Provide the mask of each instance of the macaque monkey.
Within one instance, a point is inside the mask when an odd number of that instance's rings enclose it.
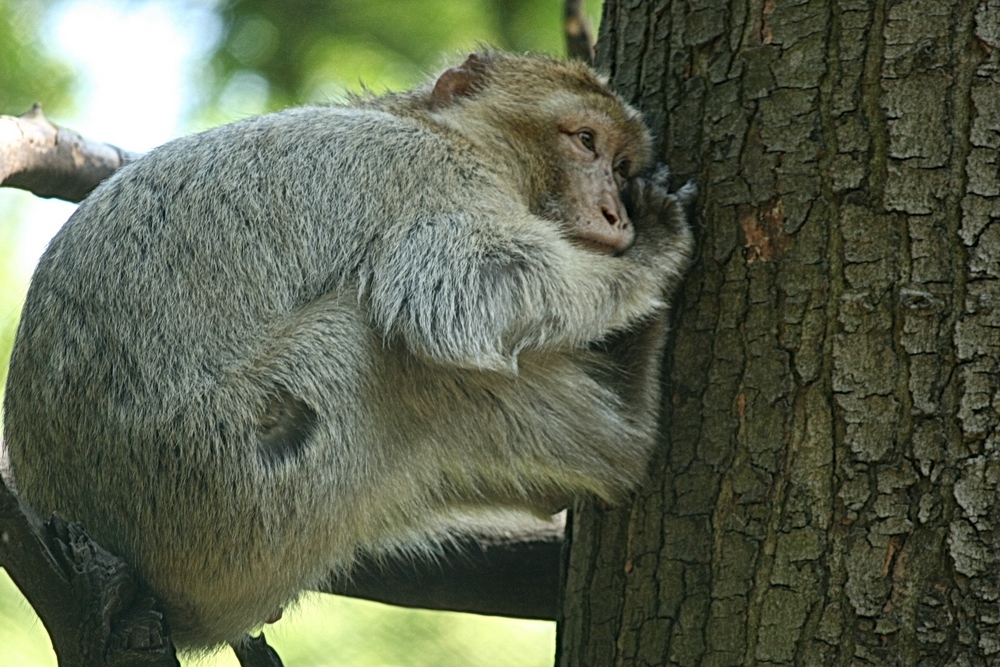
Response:
[[[333,571],[348,573],[357,555],[426,550],[473,524],[488,526],[494,513],[549,515],[584,493],[619,501],[643,478],[656,433],[665,310],[693,250],[683,206],[693,189],[667,192],[665,169],[650,171],[650,137],[640,116],[583,64],[490,51],[474,55],[413,91],[265,115],[172,141],[117,172],[84,201],[45,251],[31,283],[12,355],[5,402],[5,437],[21,494],[36,510],[80,521],[99,542],[128,560],[163,603],[177,645],[197,649],[240,638]]]

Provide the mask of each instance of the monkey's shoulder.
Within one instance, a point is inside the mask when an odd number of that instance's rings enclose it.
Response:
[[[176,139],[155,149],[135,163],[136,171],[163,173],[187,172],[217,176],[221,172],[268,176],[272,180],[280,181],[295,177],[314,180],[333,175],[340,177],[353,171],[369,176],[376,170],[382,173],[398,167],[411,169],[419,165],[432,172],[441,167],[443,159],[452,165],[474,160],[471,152],[456,149],[454,137],[446,136],[446,129],[412,116],[401,116],[377,109],[339,106],[310,106],[295,108],[242,120]]]

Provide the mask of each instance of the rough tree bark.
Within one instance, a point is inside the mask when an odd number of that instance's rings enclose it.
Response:
[[[857,0],[630,2],[607,3],[597,53],[616,87],[642,107],[662,141],[662,155],[683,177],[696,176],[701,188],[702,249],[678,311],[661,458],[652,465],[652,479],[632,507],[608,512],[586,505],[575,512],[560,633],[560,665],[1000,665],[1000,504],[1000,157],[1000,0]]]

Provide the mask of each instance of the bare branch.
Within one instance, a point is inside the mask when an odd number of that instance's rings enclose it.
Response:
[[[555,621],[557,610],[564,522],[555,522],[547,526],[539,525],[503,536],[469,536],[456,540],[435,560],[407,558],[403,556],[362,559],[347,580],[332,577],[317,590],[402,606]]]
[[[42,197],[62,199],[78,203],[102,181],[138,155],[107,144],[88,141],[75,132],[55,126],[44,115],[38,104],[20,117],[0,116],[0,186],[20,188]]]
[[[61,666],[175,667],[179,665],[166,625],[154,599],[145,594],[127,564],[89,538],[79,524],[67,522],[56,515],[44,523],[0,478],[0,562],[39,616],[49,635]],[[0,441],[0,460],[6,458]]]
[[[564,28],[566,39],[568,57],[584,61],[590,66],[594,63],[594,39],[589,22],[582,12],[583,0],[566,0],[564,14]]]

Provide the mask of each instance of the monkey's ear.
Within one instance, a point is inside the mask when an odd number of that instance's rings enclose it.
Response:
[[[474,93],[482,86],[485,76],[487,67],[486,63],[479,54],[471,53],[461,66],[449,68],[442,73],[437,80],[431,94],[431,104],[433,108],[438,109],[450,106],[459,98],[468,96]]]

